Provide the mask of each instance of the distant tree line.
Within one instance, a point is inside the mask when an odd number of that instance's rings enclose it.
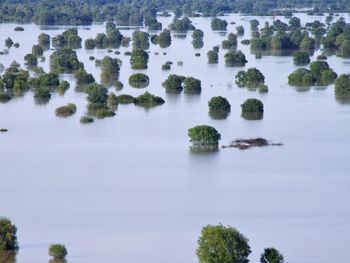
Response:
[[[178,18],[183,15],[190,16],[196,16],[198,11],[204,16],[214,16],[225,13],[232,12],[249,13],[259,15],[270,14],[283,11],[275,11],[279,8],[288,8],[311,7],[315,9],[310,13],[316,13],[342,11],[350,11],[350,1],[346,0],[248,0],[175,0],[165,1],[139,0],[133,1],[121,0],[117,1],[111,0],[106,0],[102,1],[96,0],[65,0],[59,1],[55,0],[51,1],[47,0],[5,0],[0,2],[0,22],[32,22],[42,25],[83,25],[90,24],[94,21],[106,21],[110,19],[115,19],[118,25],[142,25],[146,19],[149,26],[150,19],[155,17],[157,12],[164,12],[164,15],[168,15],[168,11],[173,11]],[[152,24],[159,30],[161,26],[157,23]]]

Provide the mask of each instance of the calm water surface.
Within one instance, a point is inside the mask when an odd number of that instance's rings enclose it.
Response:
[[[68,262],[81,263],[111,262],[132,263],[197,263],[195,252],[197,239],[203,225],[220,223],[236,227],[249,238],[252,249],[251,262],[257,262],[264,247],[275,246],[282,252],[289,263],[327,263],[336,261],[348,262],[348,247],[350,243],[350,139],[350,105],[341,104],[335,100],[333,86],[301,92],[287,85],[287,77],[295,68],[291,57],[267,56],[258,61],[249,51],[249,47],[239,45],[249,61],[244,68],[257,67],[265,75],[270,91],[265,95],[238,88],[234,82],[234,75],[243,68],[228,68],[224,66],[224,52],[220,50],[220,64],[208,66],[206,52],[226,37],[210,30],[210,18],[193,18],[194,25],[205,32],[204,47],[198,51],[192,48],[190,32],[185,39],[173,37],[172,45],[164,50],[151,44],[149,68],[143,71],[151,77],[150,86],[142,91],[128,86],[128,77],[135,71],[130,68],[129,57],[123,55],[128,48],[120,48],[123,64],[119,79],[126,85],[120,93],[138,95],[147,90],[166,99],[165,105],[148,110],[132,105],[119,105],[115,117],[96,121],[91,125],[80,125],[79,120],[86,110],[85,94],[74,92],[74,76],[67,74],[60,76],[71,82],[71,88],[63,97],[55,94],[47,105],[36,105],[31,92],[6,104],[0,104],[0,127],[8,128],[9,132],[0,136],[0,214],[10,217],[18,228],[20,250],[17,256],[17,263],[35,263],[48,261],[47,249],[50,243],[64,243],[69,250]],[[262,136],[277,142],[283,142],[284,146],[240,151],[233,149],[223,149],[216,153],[197,156],[189,151],[187,129],[198,124],[214,125],[222,135],[221,145],[228,144],[232,139]],[[0,24],[0,50],[4,49],[4,40],[9,36],[21,45],[19,49],[11,48],[9,54],[0,56],[0,62],[7,67],[14,59],[23,64],[23,56],[30,52],[40,33],[45,32],[53,37],[67,28],[63,27],[41,27],[31,24],[23,25],[25,32],[13,32],[14,24]],[[203,88],[200,96],[167,95],[161,84],[171,72],[201,79]],[[260,98],[265,104],[265,115],[263,121],[246,121],[240,117],[240,104],[248,97]],[[227,97],[233,107],[227,120],[212,120],[208,115],[207,101],[217,95]],[[80,48],[77,53],[85,68],[99,80],[100,70],[87,58],[91,55],[100,58],[108,54],[106,50],[87,51]],[[250,38],[249,21],[252,17],[233,15],[225,17],[229,22],[234,21],[237,25],[228,25],[228,32],[235,32],[235,26],[243,25],[247,32],[239,40]],[[55,117],[54,109],[69,102],[75,102],[79,110],[74,116],[64,119]],[[350,61],[332,56],[327,61],[337,73],[350,73]],[[78,27],[79,34],[84,40],[104,31],[104,25]],[[299,15],[303,23],[317,19],[324,21],[325,17]],[[161,65],[169,60],[175,62],[170,72],[161,71]],[[38,64],[47,71],[51,51],[46,51],[46,62]],[[171,18],[159,18],[164,27],[171,23]],[[260,24],[274,19],[270,17],[259,17]],[[132,30],[120,30],[124,35],[131,36]],[[194,57],[195,52],[200,52],[202,57]],[[183,66],[177,66],[176,61],[183,61]]]

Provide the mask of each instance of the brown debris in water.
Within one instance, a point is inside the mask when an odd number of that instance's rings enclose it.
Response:
[[[253,138],[249,139],[237,139],[233,141],[228,145],[226,146],[222,146],[222,148],[237,148],[240,150],[244,150],[249,149],[253,147],[275,146],[281,146],[284,144],[280,143],[273,143],[263,138]]]

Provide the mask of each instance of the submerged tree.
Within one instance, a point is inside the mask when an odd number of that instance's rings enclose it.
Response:
[[[339,77],[335,82],[335,95],[337,100],[342,101],[346,101],[346,102],[350,101],[350,74],[343,74],[339,76]]]
[[[303,51],[296,51],[298,52],[294,53],[293,57],[293,61],[295,65],[305,65],[310,63],[310,57],[308,53]]]
[[[195,151],[216,151],[218,148],[218,144],[221,137],[220,133],[213,127],[206,125],[198,125],[188,130],[188,135],[192,144],[192,145],[191,149]]]
[[[132,74],[129,78],[129,82],[130,86],[134,87],[135,88],[144,88],[148,86],[149,84],[149,78],[146,74],[140,73],[134,73],[136,74]]]
[[[239,50],[238,51],[232,50],[231,50],[227,52],[224,57],[225,57],[225,61],[226,65],[231,67],[238,66],[244,66],[247,62],[246,58],[243,52]]]
[[[252,98],[248,98],[242,105],[241,103],[242,113],[242,117],[248,120],[258,120],[262,119],[264,110],[264,106],[262,102],[260,100]]]
[[[260,84],[264,84],[265,80],[265,78],[264,76],[258,69],[254,68],[250,68],[246,71],[239,71],[236,76],[236,84],[240,87],[257,88]]]
[[[150,92],[145,92],[145,93],[139,96],[134,99],[134,103],[139,106],[148,107],[152,107],[164,104],[165,102],[162,98],[149,93]]]
[[[263,253],[261,254],[260,261],[262,263],[284,263],[284,258],[283,256],[277,249],[273,248],[265,248]]]
[[[171,93],[181,93],[181,92],[183,89],[183,85],[182,85],[185,78],[185,77],[178,75],[174,74],[170,74],[167,79],[163,82],[163,86],[166,90],[166,92]]]
[[[248,239],[236,229],[232,227],[228,226],[227,227],[220,224],[221,225],[209,225],[205,226],[202,230],[201,235],[198,240],[198,247],[196,252],[200,263],[214,263],[218,262],[223,263],[249,263],[248,255],[252,252],[248,243]]]
[[[201,92],[201,81],[198,79],[192,77],[188,77],[183,80],[184,88],[185,93],[190,94],[200,94]]]
[[[141,49],[134,49],[131,54],[130,62],[132,67],[132,69],[147,69],[148,65],[147,66],[148,62],[149,56],[147,52]]]
[[[219,96],[215,96],[217,97],[212,97],[208,103],[209,109],[209,115],[214,119],[225,119],[229,114],[231,109],[231,105],[230,104],[226,98]]]
[[[134,31],[132,37],[132,41],[133,49],[140,49],[145,50],[149,49],[150,44],[149,43],[149,34],[145,32],[136,30],[138,31]]]
[[[64,49],[59,49],[53,52],[50,57],[50,66],[51,70],[57,72],[61,73],[66,72],[71,72],[79,69],[84,67],[82,63],[80,62],[79,61],[75,51],[71,49],[63,48]]]
[[[65,246],[61,244],[52,244],[51,246],[50,244],[49,250],[48,252],[50,256],[54,257],[56,259],[63,259],[65,258],[67,254],[67,250]]]
[[[18,250],[19,246],[18,247],[17,236],[17,229],[15,225],[13,225],[10,219],[4,217],[0,217],[0,251]]]
[[[214,18],[211,22],[211,26],[212,30],[217,31],[226,31],[227,27],[228,24],[226,20],[223,20],[218,18]]]

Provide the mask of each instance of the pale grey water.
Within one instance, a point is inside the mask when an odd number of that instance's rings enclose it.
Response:
[[[306,92],[299,92],[287,85],[287,77],[295,68],[290,57],[265,57],[257,61],[247,47],[239,45],[249,61],[244,68],[257,67],[264,73],[270,92],[265,95],[239,88],[234,84],[234,75],[243,68],[228,68],[224,66],[224,52],[220,50],[220,65],[207,65],[206,52],[226,37],[210,30],[210,18],[192,18],[195,25],[205,31],[204,47],[200,49],[201,57],[195,57],[189,33],[186,39],[173,38],[172,46],[164,50],[152,44],[149,68],[144,71],[152,80],[148,88],[139,90],[128,87],[127,80],[131,72],[129,58],[123,55],[125,48],[120,48],[121,53],[118,57],[123,60],[120,77],[125,86],[121,92],[136,95],[147,90],[164,98],[166,103],[149,111],[130,105],[120,105],[114,118],[97,120],[91,125],[80,125],[79,118],[86,110],[85,94],[74,92],[73,86],[63,97],[54,95],[47,106],[36,105],[31,92],[22,97],[0,105],[0,127],[9,129],[8,133],[0,135],[0,214],[11,218],[18,228],[20,248],[17,263],[48,262],[47,247],[52,243],[64,243],[69,251],[68,261],[76,263],[115,262],[129,263],[197,262],[195,252],[197,239],[204,225],[221,223],[236,227],[249,238],[252,249],[251,262],[257,262],[264,247],[273,246],[279,249],[290,263],[325,263],[348,260],[348,247],[350,243],[350,161],[349,154],[350,106],[340,104],[335,100],[333,86],[323,90],[312,89]],[[188,149],[187,129],[198,124],[214,125],[222,135],[221,145],[228,144],[231,139],[261,136],[277,142],[284,142],[284,146],[240,151],[233,149],[223,149],[216,153],[201,155],[192,154]],[[0,56],[0,62],[7,67],[14,59],[21,63],[42,31],[54,36],[63,31],[65,27],[55,27],[42,30],[37,25],[23,25],[25,32],[13,32],[14,24],[0,24],[0,49],[4,49],[4,38],[10,37],[21,44],[19,49],[11,48],[9,55]],[[201,96],[168,96],[160,85],[171,72],[201,79],[203,88]],[[240,116],[240,104],[248,97],[257,97],[265,103],[265,115],[263,121],[245,121]],[[233,107],[227,120],[212,120],[208,115],[207,101],[216,94],[227,97]],[[106,50],[87,51],[81,49],[76,51],[85,68],[99,80],[99,71],[88,58],[91,54],[100,59],[107,54]],[[54,115],[55,108],[72,101],[77,104],[78,112],[70,118],[60,119]],[[328,58],[328,63],[338,73],[350,73],[350,60],[334,57]],[[249,37],[249,17],[232,15],[225,18],[238,24],[228,26],[228,32],[235,32],[236,25],[244,25],[246,29],[244,39]],[[84,40],[104,31],[103,24],[79,28],[79,34]],[[168,60],[175,62],[171,71],[163,73],[160,66]],[[304,22],[325,18],[300,15]],[[46,62],[39,64],[47,70],[51,51],[47,51]],[[171,22],[171,18],[159,18],[164,27]],[[181,68],[175,64],[180,59],[185,63]],[[258,17],[261,23],[272,18]],[[132,31],[122,30],[123,35],[131,35]],[[64,77],[74,83],[71,74]],[[156,50],[160,55],[154,56]]]

